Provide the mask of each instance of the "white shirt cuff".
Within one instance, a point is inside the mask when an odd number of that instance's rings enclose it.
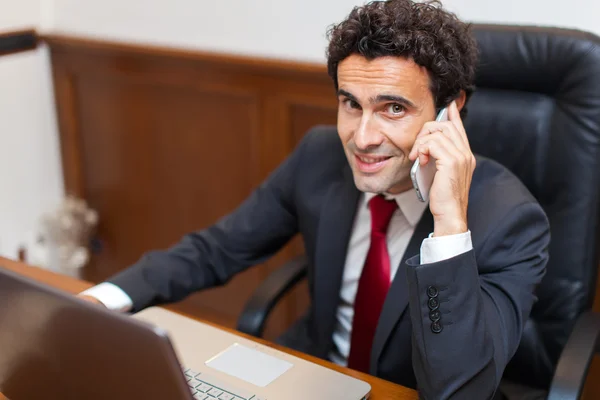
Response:
[[[421,264],[428,264],[443,261],[467,252],[473,249],[471,237],[471,232],[469,231],[459,234],[437,237],[433,237],[431,233],[428,238],[423,241],[420,250],[420,258]]]
[[[90,296],[95,298],[104,304],[108,309],[116,311],[126,312],[132,309],[133,303],[131,299],[122,289],[115,285],[107,282],[99,284],[80,293],[81,294]]]

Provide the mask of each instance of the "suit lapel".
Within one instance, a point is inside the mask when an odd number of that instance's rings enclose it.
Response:
[[[433,230],[433,218],[429,208],[427,208],[416,227],[408,246],[403,256],[385,301],[376,330],[371,355],[370,366],[370,370],[372,374],[376,373],[378,361],[389,337],[394,327],[407,308],[408,304],[408,290],[406,278],[406,261],[410,258],[420,253],[420,247],[423,241]]]
[[[315,260],[315,313],[319,336],[318,343],[324,347],[317,350],[324,356],[330,350],[335,321],[336,310],[339,303],[341,285],[347,250],[360,193],[355,186],[350,167],[346,164],[338,180],[331,185],[320,213]]]

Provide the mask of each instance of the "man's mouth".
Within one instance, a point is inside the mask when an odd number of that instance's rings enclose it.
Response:
[[[358,155],[355,154],[355,158],[356,164],[358,168],[361,172],[368,173],[373,173],[377,172],[384,167],[387,161],[392,157],[388,156]]]

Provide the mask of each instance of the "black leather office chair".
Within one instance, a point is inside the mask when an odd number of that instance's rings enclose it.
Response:
[[[525,184],[545,209],[551,224],[550,258],[546,275],[537,291],[538,300],[525,327],[520,346],[505,371],[505,380],[516,383],[523,393],[536,388],[551,400],[579,398],[591,359],[595,352],[600,330],[600,318],[590,311],[596,287],[596,273],[599,262],[598,246],[600,165],[600,37],[578,31],[544,28],[505,26],[475,25],[474,32],[480,48],[480,63],[477,76],[477,90],[471,99],[465,124],[473,151],[498,161],[514,172]],[[268,313],[283,294],[306,275],[305,259],[301,258],[283,266],[269,277],[250,300],[238,322],[238,330],[260,337]]]

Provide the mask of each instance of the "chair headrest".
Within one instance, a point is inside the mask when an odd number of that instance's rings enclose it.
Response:
[[[480,49],[480,61],[476,81],[477,90],[469,102],[465,126],[474,152],[496,160],[514,172],[538,200],[548,215],[551,226],[550,258],[546,275],[537,293],[539,299],[526,326],[521,346],[506,371],[509,376],[523,379],[530,385],[533,378],[538,386],[548,386],[557,360],[578,315],[591,306],[596,284],[600,173],[600,38],[580,31],[549,28],[488,25],[473,25],[474,33]]]

